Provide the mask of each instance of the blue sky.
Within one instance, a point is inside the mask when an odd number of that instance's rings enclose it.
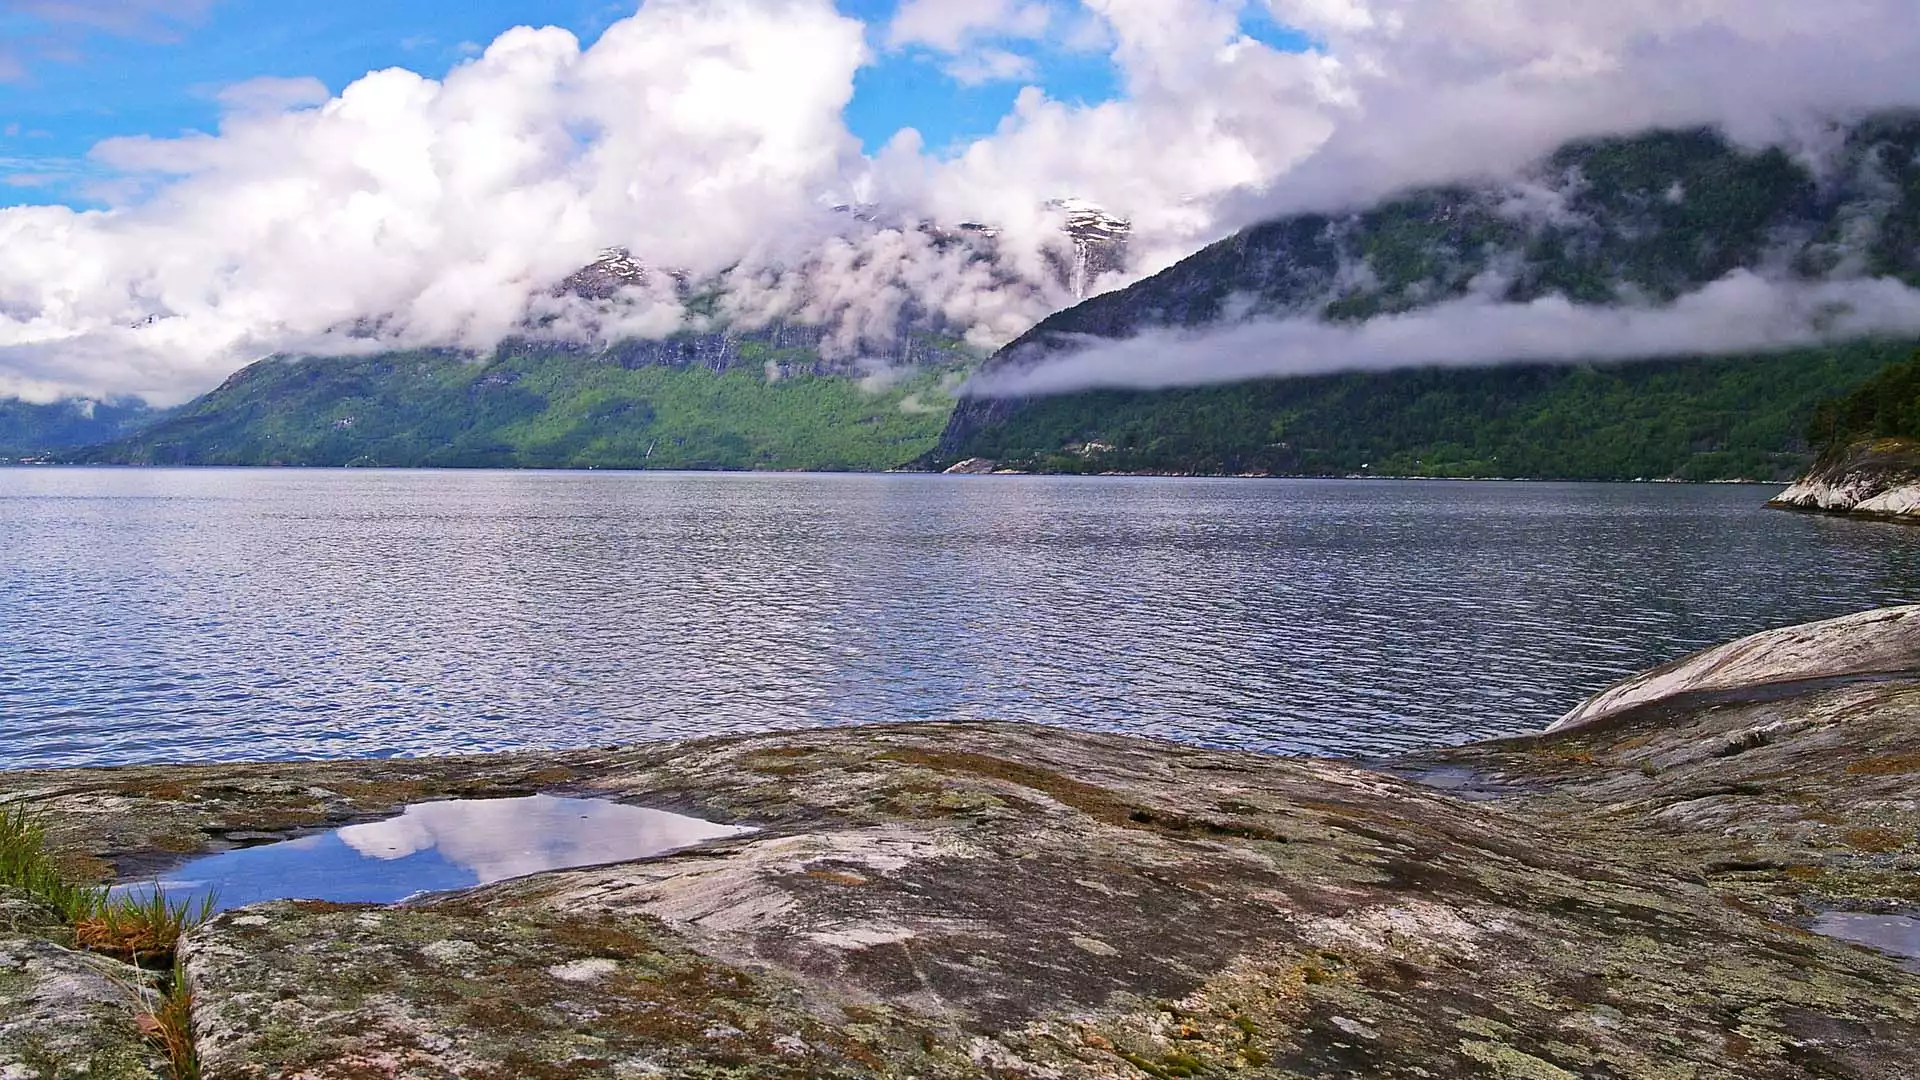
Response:
[[[636,5],[598,0],[462,0],[331,0],[96,0],[72,6],[94,10],[97,26],[36,16],[32,0],[0,1],[0,205],[63,202],[84,206],[83,188],[91,173],[86,151],[105,137],[142,134],[165,137],[214,127],[219,116],[218,89],[260,76],[315,76],[335,92],[370,70],[398,66],[436,77],[512,25],[562,25],[589,43]],[[859,74],[846,123],[873,151],[904,127],[915,127],[934,151],[992,132],[1024,85],[1038,84],[1057,100],[1099,102],[1121,92],[1113,65],[1103,52],[1024,43],[1017,47],[1036,61],[1037,78],[964,86],[944,71],[941,58],[922,48],[888,49],[883,36],[897,0],[840,0],[840,9],[869,24],[875,62]],[[1258,4],[1249,6],[1243,29],[1252,37],[1287,48],[1305,47],[1305,39],[1265,18]],[[206,10],[178,19],[121,13],[198,7]]]

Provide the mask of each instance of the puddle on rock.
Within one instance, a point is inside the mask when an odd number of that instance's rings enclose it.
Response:
[[[755,831],[662,811],[605,801],[536,796],[530,798],[433,802],[409,806],[400,816],[286,842],[227,852],[193,861],[163,876],[157,885],[171,899],[198,903],[209,894],[220,911],[272,900],[297,899],[352,903],[396,903],[418,894],[467,888],[545,871],[607,864],[654,856]],[[125,891],[151,890],[154,882],[121,885]]]
[[[1816,933],[1866,947],[1903,959],[1906,968],[1920,973],[1920,918],[1862,913],[1840,912],[1827,912],[1817,918],[1812,928]]]

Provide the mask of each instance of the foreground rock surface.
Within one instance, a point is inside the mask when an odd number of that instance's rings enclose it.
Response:
[[[133,968],[98,957],[72,951],[42,937],[8,936],[0,932],[0,1076],[12,1080],[156,1080],[167,1075],[162,1057],[141,1033],[136,1018],[150,1002],[152,978]],[[32,929],[52,930],[45,924]]]
[[[33,799],[79,867],[136,876],[184,853],[312,833],[436,798],[584,793],[760,827],[760,832],[658,860],[549,873],[394,908],[284,902],[226,913],[191,937],[185,950],[206,1077],[1126,1077],[1911,1077],[1920,1034],[1920,977],[1892,958],[1808,932],[1820,911],[1913,912],[1920,898],[1920,676],[1878,674],[1637,700],[1558,733],[1359,767],[1010,725],[923,725],[805,732],[615,750],[443,760],[73,771],[0,775],[0,797]],[[1870,650],[1904,620],[1864,619],[1839,639],[1838,655]]]
[[[1777,508],[1835,513],[1900,520],[1920,520],[1920,443],[1899,439],[1881,439],[1855,444],[1833,458],[1822,461],[1806,476],[1768,504]]]

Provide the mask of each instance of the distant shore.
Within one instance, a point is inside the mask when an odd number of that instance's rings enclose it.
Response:
[[[1300,474],[1148,471],[1054,472],[1001,469],[976,474],[916,469],[858,470],[803,469],[665,469],[578,467],[536,467],[518,468],[445,466],[331,466],[264,464],[147,465],[74,463],[49,461],[0,460],[0,469],[19,470],[230,471],[399,472],[570,474],[593,473],[647,475],[931,476],[956,475],[1098,479],[1231,479],[1309,481],[1426,481],[1460,483],[1584,484],[1789,487],[1791,480],[1761,480],[1745,478],[1698,480],[1674,478],[1585,478],[1502,476],[1440,476],[1360,473],[1352,474]]]

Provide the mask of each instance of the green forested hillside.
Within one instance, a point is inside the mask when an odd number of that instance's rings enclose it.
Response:
[[[1747,357],[1677,360],[1615,366],[1516,366],[1470,370],[1432,369],[1279,380],[1179,390],[1091,392],[1030,400],[929,459],[934,466],[973,456],[1050,472],[1246,473],[1591,479],[1787,479],[1806,467],[1813,455],[1803,432],[1817,407],[1910,353],[1912,344],[1866,343],[1842,348]]]
[[[1892,437],[1920,440],[1920,350],[1905,360],[1887,367],[1843,396],[1817,406],[1807,430],[1808,441],[1818,450],[1825,452],[1843,448],[1859,440]]]
[[[1806,281],[1865,276],[1920,280],[1920,112],[1889,112],[1840,130],[1821,170],[1782,150],[1743,148],[1714,130],[1664,131],[1574,142],[1539,162],[1520,183],[1446,186],[1415,190],[1345,214],[1301,214],[1256,225],[1197,253],[1160,274],[1050,317],[986,363],[983,372],[1030,369],[1099,338],[1118,339],[1173,326],[1190,333],[1258,318],[1352,321],[1424,308],[1472,295],[1520,304],[1553,294],[1583,306],[1664,303],[1742,270]],[[930,465],[981,456],[1057,470],[1350,473],[1464,476],[1766,478],[1787,477],[1811,459],[1805,426],[1817,407],[1907,354],[1908,346],[1865,344],[1771,356],[1635,364],[1504,367],[1490,354],[1485,370],[1421,370],[1319,377],[1157,391],[1082,391],[1037,398],[968,398],[957,410]]]
[[[950,398],[951,389],[978,358],[935,321],[907,319],[881,354],[904,375],[877,390],[821,358],[822,328],[785,323],[748,331],[716,326],[602,349],[510,343],[488,358],[436,351],[258,363],[162,422],[85,452],[63,452],[76,460],[136,463],[868,470],[985,457],[1044,470],[1715,479],[1789,477],[1838,432],[1912,426],[1920,414],[1898,373],[1845,396],[1910,351],[1910,344],[1864,344],[1773,355],[1606,365],[1498,366],[1505,357],[1488,354],[1485,369],[1403,370],[1157,391],[1090,391],[1036,399]],[[1804,281],[1880,277],[1920,281],[1920,113],[1897,111],[1839,129],[1820,168],[1786,151],[1739,146],[1714,130],[1662,131],[1569,143],[1517,180],[1418,189],[1347,213],[1297,215],[1253,226],[1139,283],[1056,314],[986,362],[983,371],[1020,370],[1087,343],[1173,326],[1192,333],[1250,318],[1356,321],[1473,296],[1499,303],[1559,296],[1583,306],[1660,305],[1741,270]]]
[[[156,427],[76,456],[90,462],[171,465],[239,465],[879,470],[913,459],[932,447],[952,406],[950,369],[924,368],[896,384],[872,389],[850,378],[802,373],[770,378],[763,366],[717,372],[697,366],[624,366],[577,352],[536,352],[478,361],[450,352],[414,352],[359,358],[270,360],[254,365]]]
[[[112,439],[157,420],[162,415],[138,400],[91,401],[74,400],[37,404],[15,399],[0,399],[0,461],[33,458],[62,452]]]

